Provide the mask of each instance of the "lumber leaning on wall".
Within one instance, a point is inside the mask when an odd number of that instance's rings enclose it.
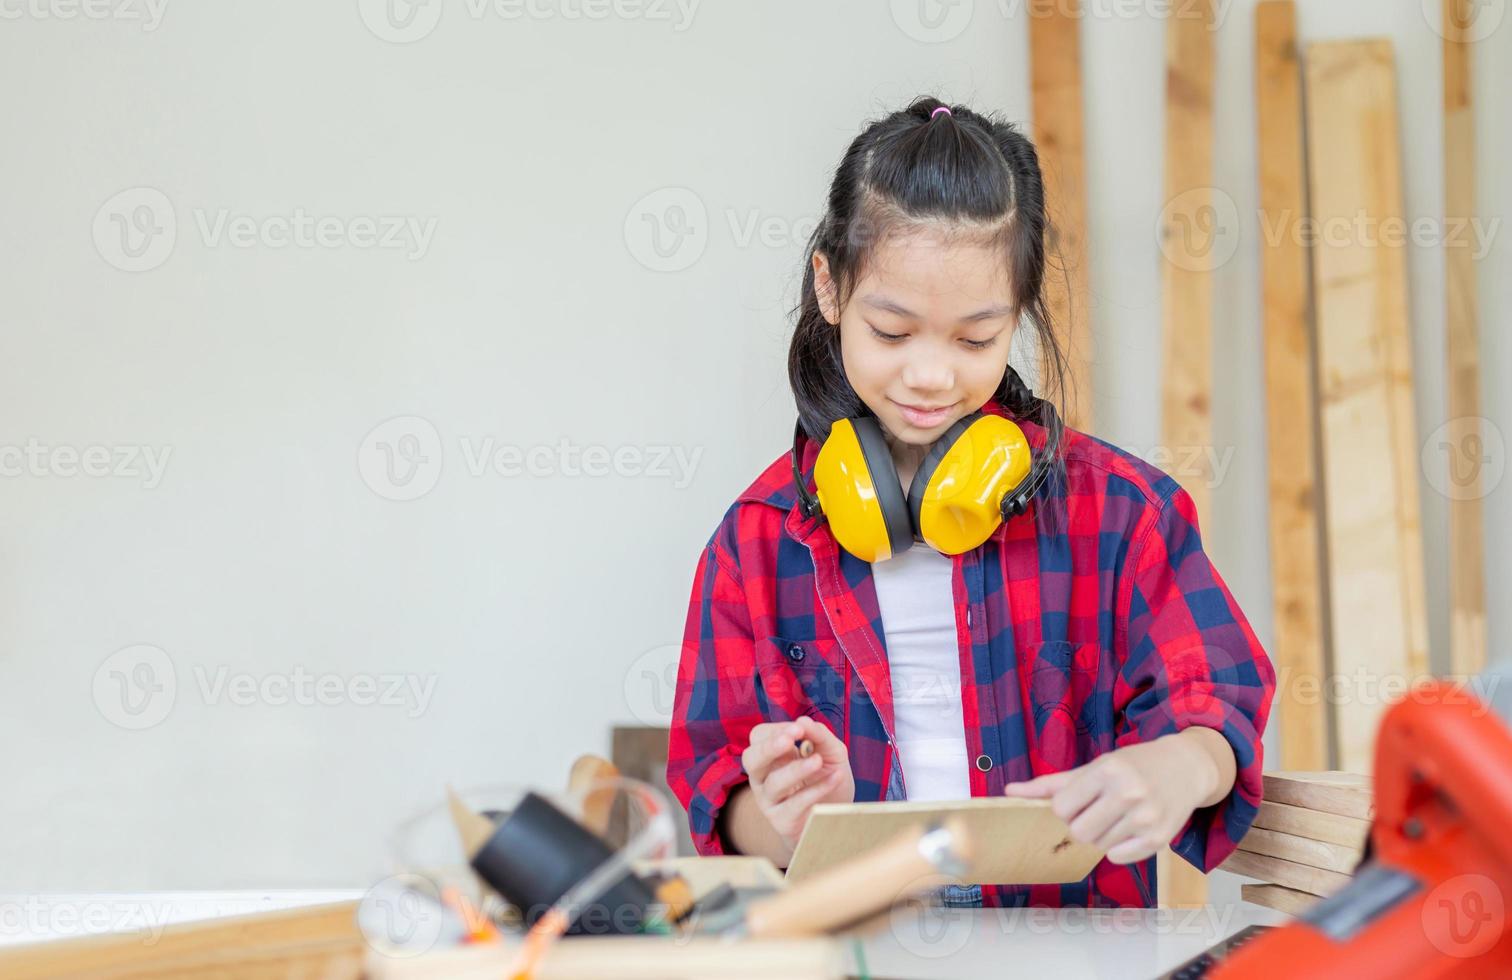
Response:
[[[1343,689],[1335,713],[1340,769],[1369,773],[1378,723],[1385,707],[1381,683],[1404,684],[1425,675],[1428,669],[1425,588],[1418,495],[1419,453],[1413,410],[1413,379],[1409,348],[1404,237],[1388,238],[1381,229],[1403,221],[1395,65],[1391,43],[1383,40],[1319,42],[1307,46],[1305,70],[1311,214],[1321,226],[1354,229],[1347,234],[1321,234],[1312,247],[1317,320],[1333,667]]]
[[[1172,8],[1167,24],[1165,179],[1166,206],[1162,213],[1163,328],[1162,431],[1166,449],[1176,451],[1211,445],[1212,330],[1211,273],[1214,259],[1212,190],[1214,47],[1215,16],[1212,0],[1198,0]],[[1161,907],[1191,907],[1206,903],[1207,880],[1192,866],[1163,847],[1157,860],[1159,903]],[[1199,524],[1210,516],[1211,453],[1194,453],[1202,462],[1191,472],[1173,473],[1195,503]]]
[[[1484,668],[1486,657],[1483,494],[1479,460],[1486,435],[1480,429],[1481,406],[1479,360],[1477,274],[1471,235],[1446,236],[1446,316],[1449,424],[1440,445],[1429,445],[1429,454],[1448,467],[1447,479],[1450,537],[1450,669],[1456,675],[1473,676]],[[1467,34],[1476,16],[1491,16],[1476,9],[1474,0],[1444,0],[1444,112],[1446,232],[1476,217],[1476,177],[1471,44]]]
[[[1256,76],[1264,338],[1269,465],[1271,566],[1274,602],[1274,658],[1280,683],[1276,698],[1281,732],[1281,765],[1290,770],[1321,770],[1330,767],[1328,701],[1321,696],[1326,674],[1319,515],[1320,503],[1314,458],[1316,406],[1313,384],[1314,359],[1311,345],[1308,255],[1297,231],[1306,213],[1300,79],[1294,0],[1267,0],[1256,7]]]
[[[1033,138],[1041,165],[1052,237],[1047,250],[1046,299],[1054,324],[1066,336],[1071,387],[1066,393],[1066,425],[1085,431],[1094,430],[1091,366],[1092,350],[1088,286],[1084,132],[1079,33],[1081,21],[1081,0],[1031,0],[1029,26]]]

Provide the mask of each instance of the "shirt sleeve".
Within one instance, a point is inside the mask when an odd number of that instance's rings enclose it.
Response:
[[[1233,852],[1253,821],[1262,795],[1263,734],[1276,684],[1272,664],[1226,585],[1202,548],[1195,507],[1186,490],[1176,489],[1130,555],[1133,571],[1121,626],[1126,635],[1114,689],[1118,746],[1148,741],[1198,725],[1221,732],[1235,752],[1236,778],[1230,794],[1216,804],[1196,809],[1170,843],[1173,850],[1203,872],[1209,872]]]
[[[732,791],[749,779],[740,760],[752,727],[764,720],[757,701],[752,631],[745,592],[735,562],[721,544],[718,530],[703,552],[695,573],[680,656],[669,737],[667,778],[670,788],[687,811],[692,840],[699,855],[718,855],[732,851],[717,831],[718,818]]]

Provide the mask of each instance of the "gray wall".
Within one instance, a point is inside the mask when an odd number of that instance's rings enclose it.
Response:
[[[665,714],[664,676],[676,654],[696,555],[729,502],[783,447],[792,427],[783,358],[803,239],[822,205],[827,175],[862,122],[925,92],[1028,119],[1026,19],[1017,2],[958,1],[932,36],[909,3],[715,2],[581,20],[577,1],[472,12],[463,0],[418,9],[407,44],[376,3],[175,4],[153,17],[62,18],[67,0],[0,4],[0,124],[6,134],[0,246],[0,441],[14,466],[0,482],[0,716],[8,745],[0,858],[9,891],[363,884],[384,870],[385,836],[399,818],[435,800],[443,783],[559,783],[578,752],[607,749],[608,726]],[[1103,437],[1145,453],[1158,444],[1163,27],[1155,0],[1090,0],[1085,40],[1096,405]],[[1238,253],[1217,271],[1215,444],[1234,455],[1203,522],[1211,553],[1268,646],[1271,633],[1250,3],[1224,3],[1219,45],[1216,182],[1242,215]],[[1306,0],[1300,18],[1306,37],[1390,35],[1399,54],[1408,215],[1441,213],[1440,44],[1415,1]],[[1512,114],[1512,26],[1503,24],[1477,48],[1482,212],[1506,215]],[[1414,246],[1409,259],[1420,430],[1445,421],[1442,252]],[[1509,429],[1509,245],[1501,234],[1482,265],[1486,415]],[[1492,648],[1506,649],[1511,526],[1505,482],[1486,498]],[[1446,650],[1446,507],[1425,470],[1423,498],[1434,648]]]

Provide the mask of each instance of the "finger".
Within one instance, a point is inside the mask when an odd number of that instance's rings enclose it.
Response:
[[[763,787],[763,794],[769,803],[776,804],[819,777],[823,767],[823,760],[816,755],[800,760],[784,763],[774,767],[768,774]]]
[[[774,726],[757,741],[752,742],[742,754],[742,764],[754,786],[758,787],[767,777],[774,764],[784,756],[795,755],[789,733],[798,731],[797,726],[789,723]]]
[[[1097,768],[1090,764],[1070,771],[1071,779],[1052,797],[1052,810],[1068,824],[1103,794],[1107,786],[1106,776]]]
[[[1129,811],[1120,817],[1092,842],[1095,847],[1105,852],[1111,851],[1132,838],[1140,836],[1142,825],[1138,815],[1133,811]]]
[[[1111,862],[1121,864],[1129,864],[1144,860],[1155,854],[1159,848],[1159,844],[1151,842],[1140,836],[1135,836],[1127,839],[1108,851],[1106,856]]]
[[[809,716],[804,715],[796,721],[801,730],[800,739],[806,738],[813,743],[815,753],[829,763],[848,763],[848,751],[845,744],[828,726]]]
[[[1104,794],[1068,823],[1071,836],[1079,842],[1088,843],[1102,842],[1105,847],[1124,839],[1106,840],[1113,828],[1121,823],[1128,825],[1133,824],[1132,811],[1112,794]]]
[[[1013,797],[1030,798],[1048,798],[1052,796],[1068,783],[1073,777],[1074,770],[1047,774],[1025,781],[1007,783],[1004,787],[1004,795]]]
[[[840,773],[833,772],[817,782],[804,788],[771,807],[769,819],[789,823],[800,830],[807,817],[808,811],[840,782]]]

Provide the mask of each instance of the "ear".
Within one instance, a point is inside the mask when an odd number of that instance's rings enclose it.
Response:
[[[828,257],[817,249],[813,255],[814,285],[816,296],[821,313],[829,324],[837,325],[840,318],[835,284],[830,273]]]

